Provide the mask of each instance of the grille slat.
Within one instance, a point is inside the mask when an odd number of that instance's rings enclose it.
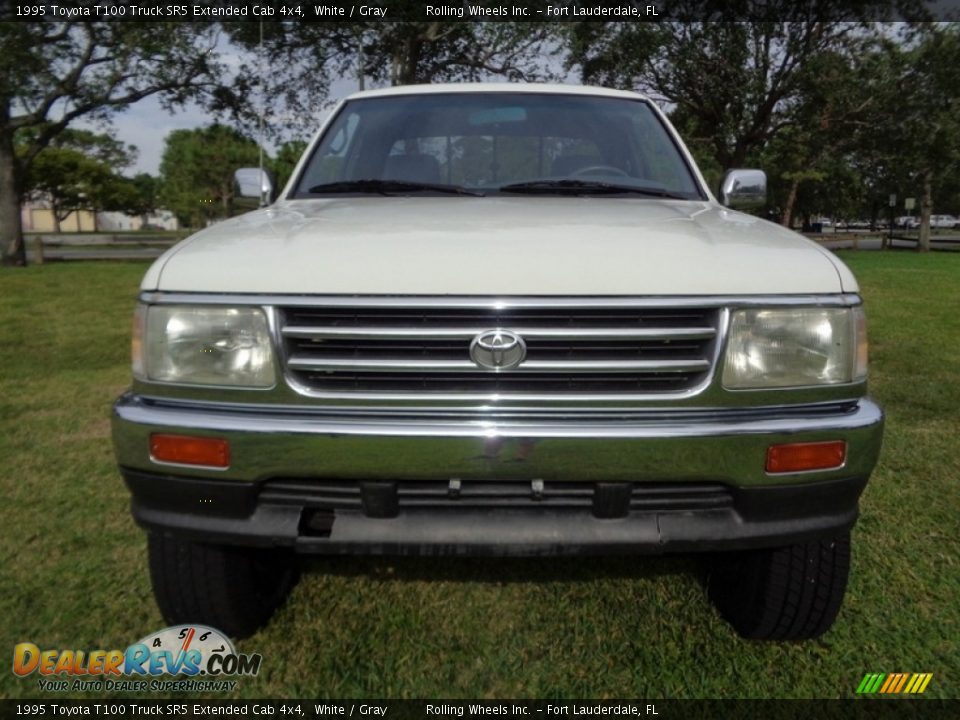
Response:
[[[582,509],[592,507],[596,485],[591,483],[573,482],[546,482],[540,495],[533,497],[530,481],[473,481],[463,482],[456,496],[450,495],[448,483],[441,481],[412,481],[396,483],[397,503],[400,509],[457,508],[465,509],[482,508],[528,508],[533,507]],[[664,484],[630,483],[629,510],[641,512],[660,512],[722,509],[733,506],[733,497],[728,487],[718,483],[676,483]],[[363,506],[359,481],[316,480],[309,479],[280,479],[264,482],[259,500],[269,503],[293,505],[316,509],[360,511]]]
[[[558,375],[516,374],[499,373],[483,374],[472,373],[468,374],[438,373],[429,375],[360,373],[327,373],[321,374],[305,373],[300,376],[309,387],[333,391],[368,392],[373,389],[383,392],[448,392],[465,393],[478,392],[501,393],[546,392],[574,393],[583,392],[627,393],[647,390],[654,392],[672,389],[681,390],[688,386],[690,379],[687,374],[661,375],[608,374],[597,376],[587,376],[582,374],[567,378]]]
[[[305,338],[320,340],[345,338],[352,340],[414,339],[419,340],[433,340],[456,339],[469,341],[489,326],[457,327],[400,327],[382,326],[378,327],[329,325],[331,326],[288,326],[281,329],[284,337]],[[716,330],[711,327],[530,327],[517,326],[510,329],[526,339],[561,340],[565,339],[656,340],[687,339],[708,339],[715,336]]]
[[[486,373],[468,360],[427,359],[416,357],[407,359],[335,358],[331,357],[313,358],[296,355],[288,359],[288,367],[298,370],[362,372],[366,371],[379,372],[469,372]],[[663,373],[701,371],[710,368],[708,360],[681,360],[669,361],[645,360],[526,360],[521,366],[505,372],[518,373],[557,373],[596,372],[613,373],[647,371]]]
[[[363,306],[291,307],[279,309],[279,322],[286,367],[296,386],[317,393],[444,394],[480,393],[521,395],[533,393],[629,395],[639,393],[677,393],[700,385],[709,376],[718,339],[720,311],[716,308],[612,307],[571,307],[545,300],[543,306],[487,307],[438,306],[432,307]],[[470,358],[470,344],[478,334],[494,329],[508,330],[525,339],[527,356],[519,366],[497,372],[480,368]]]

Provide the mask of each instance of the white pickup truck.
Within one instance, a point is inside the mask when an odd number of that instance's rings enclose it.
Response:
[[[147,531],[152,582],[160,609],[170,623],[199,622],[242,636],[267,621],[296,579],[298,553],[587,554],[709,552],[709,594],[739,633],[756,639],[814,638],[832,626],[845,592],[858,499],[878,458],[884,416],[866,395],[867,351],[864,315],[855,278],[836,257],[795,233],[732,208],[763,204],[766,176],[757,170],[731,170],[714,197],[676,131],[653,103],[639,94],[589,87],[507,84],[412,86],[358,93],[342,101],[313,140],[286,186],[269,206],[200,231],[163,255],[144,276],[134,326],[132,387],[115,404],[113,432],[118,465],[132,493],[133,516]]]

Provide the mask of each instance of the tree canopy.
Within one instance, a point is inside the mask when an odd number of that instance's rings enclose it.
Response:
[[[24,262],[18,203],[29,193],[42,191],[61,207],[124,207],[143,214],[160,202],[194,226],[232,212],[232,170],[256,163],[257,144],[242,132],[256,124],[261,98],[274,139],[302,138],[314,130],[334,79],[355,79],[357,86],[504,78],[510,80],[556,79],[575,72],[586,83],[641,90],[665,107],[713,185],[730,166],[760,165],[769,171],[772,216],[787,224],[821,213],[879,216],[889,193],[920,198],[924,228],[935,206],[948,213],[960,210],[960,85],[955,81],[960,51],[960,27],[946,23],[909,23],[897,26],[866,22],[896,7],[914,12],[922,0],[852,0],[811,4],[784,0],[728,3],[742,22],[706,22],[696,0],[679,0],[671,6],[671,20],[659,23],[595,22],[426,22],[414,17],[401,22],[142,23],[97,21],[0,23],[0,256],[2,263]],[[78,119],[108,121],[113,114],[152,94],[169,108],[200,99],[223,123],[228,116],[239,130],[220,125],[172,134],[164,159],[162,182],[118,180],[125,148],[74,130]],[[281,186],[293,170],[304,142],[282,144],[269,164]],[[235,54],[230,74],[220,54]],[[920,246],[928,246],[929,232],[924,229]]]
[[[550,61],[553,53],[559,51],[560,32],[555,24],[528,22],[426,22],[409,20],[402,22],[280,22],[265,24],[262,28],[248,22],[227,25],[233,42],[250,52],[240,77],[245,87],[257,87],[263,98],[274,129],[292,130],[302,135],[314,131],[318,110],[328,98],[330,83],[335,78],[355,78],[358,90],[370,85],[471,81],[494,77],[512,80],[534,81],[555,77],[557,71]]]
[[[132,205],[133,191],[130,180],[122,176],[119,171],[130,166],[136,157],[137,149],[105,134],[97,134],[90,131],[67,128],[52,139],[50,144],[35,155],[23,180],[24,196],[49,202],[54,217],[55,227],[72,212],[85,209],[127,211]],[[16,147],[18,153],[27,152],[31,145],[29,139]],[[22,137],[30,138],[30,133],[21,133]]]
[[[240,167],[257,166],[259,159],[259,147],[256,142],[239,131],[221,124],[214,124],[207,127],[193,130],[177,130],[168,135],[161,162],[159,199],[163,206],[173,212],[183,224],[193,227],[201,227],[209,221],[228,217],[233,213],[234,193],[234,172]]]
[[[167,107],[174,107],[201,96],[216,108],[232,103],[236,89],[225,84],[225,69],[218,60],[216,50],[219,26],[207,23],[162,23],[83,21],[59,22],[0,22],[0,160],[0,263],[22,265],[25,261],[19,206],[26,189],[26,179],[37,156],[78,119],[106,120],[116,112],[145,97],[158,94]]]
[[[759,165],[769,170],[773,215],[789,226],[797,214],[843,212],[876,218],[890,193],[928,198],[921,206],[921,248],[928,247],[928,218],[935,199],[955,198],[960,136],[957,129],[960,86],[956,81],[959,28],[953,24],[920,23],[903,27],[898,37],[894,26],[842,21],[850,9],[824,3],[813,16],[805,4],[780,3],[781,22],[578,23],[568,29],[566,62],[585,82],[639,90],[665,105],[713,185],[726,168]],[[893,5],[883,0],[859,2],[861,14],[881,13]]]

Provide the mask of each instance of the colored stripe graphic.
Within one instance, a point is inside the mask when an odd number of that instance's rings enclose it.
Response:
[[[856,689],[856,694],[872,694],[876,693],[885,694],[922,694],[932,679],[932,673],[866,673]]]
[[[858,687],[856,692],[862,694],[868,694],[877,692],[886,675],[882,673],[870,673],[866,674]]]
[[[903,687],[903,683],[907,682],[907,673],[896,673],[893,677],[893,681],[890,685],[890,689],[886,691],[889,693],[898,693]]]

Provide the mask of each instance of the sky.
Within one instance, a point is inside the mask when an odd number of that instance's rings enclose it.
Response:
[[[214,122],[216,118],[194,103],[173,115],[162,108],[158,98],[148,97],[131,106],[123,112],[114,115],[108,127],[95,124],[78,122],[77,127],[106,133],[125,143],[135,145],[138,149],[137,159],[132,167],[124,171],[127,176],[143,172],[157,175],[164,146],[164,139],[173,130],[198,128]],[[329,99],[335,101],[357,90],[356,79],[338,80],[331,83]],[[332,102],[319,110],[313,124],[317,129],[331,110]],[[269,153],[275,149],[268,141],[265,145]]]
[[[165,137],[174,130],[199,128],[214,123],[218,119],[193,102],[173,114],[163,108],[157,95],[148,97],[113,115],[107,125],[80,120],[75,123],[75,127],[108,134],[119,141],[136,146],[138,151],[136,160],[132,166],[124,170],[123,174],[130,176],[143,172],[158,175]],[[356,91],[358,86],[356,78],[335,79],[330,85],[327,105],[318,109],[312,126],[317,129],[332,109],[334,102]],[[232,45],[222,33],[216,45],[220,61],[231,71],[237,70],[244,60],[243,51]],[[263,144],[269,153],[276,149],[269,140]],[[374,87],[367,79],[368,88]]]
[[[90,123],[78,122],[76,126],[100,132],[107,132],[120,141],[134,145],[138,148],[137,158],[133,166],[124,172],[129,175],[146,172],[154,175],[158,174],[165,138],[172,130],[198,128],[214,122],[216,118],[197,105],[191,104],[173,115],[162,108],[158,98],[149,97],[114,115],[108,128]],[[358,90],[356,77],[334,79],[330,86],[327,104],[317,109],[317,115],[313,122],[306,124],[317,129],[332,109],[334,102]],[[238,69],[242,60],[242,52],[222,36],[217,46],[222,61],[231,69]],[[960,0],[935,0],[940,7],[960,7]],[[903,23],[889,23],[895,35]],[[276,148],[268,141],[264,143],[268,152],[273,152]],[[367,88],[375,87],[368,78]]]
[[[156,96],[150,96],[113,115],[108,127],[78,120],[76,127],[109,134],[117,140],[136,146],[138,150],[136,162],[123,173],[130,176],[143,172],[157,176],[166,136],[174,130],[199,128],[214,122],[218,119],[196,104],[190,104],[173,115],[164,109]],[[331,110],[335,102],[358,90],[357,77],[352,77],[335,79],[330,84],[327,103],[318,109],[313,122],[306,124],[317,130]],[[216,47],[222,61],[229,70],[237,70],[242,63],[244,53],[222,35]],[[268,152],[274,152],[275,146],[268,140],[263,144]],[[367,77],[366,88],[372,89],[378,86]]]
[[[116,139],[128,144],[135,145],[138,149],[138,155],[135,164],[125,172],[130,175],[145,172],[155,175],[158,173],[164,138],[173,130],[194,128],[207,124],[211,120],[203,110],[194,106],[176,115],[171,115],[161,108],[157,99],[149,97],[133,105],[123,112],[114,116],[107,132]],[[103,126],[86,123],[78,123],[78,127],[104,132]]]

